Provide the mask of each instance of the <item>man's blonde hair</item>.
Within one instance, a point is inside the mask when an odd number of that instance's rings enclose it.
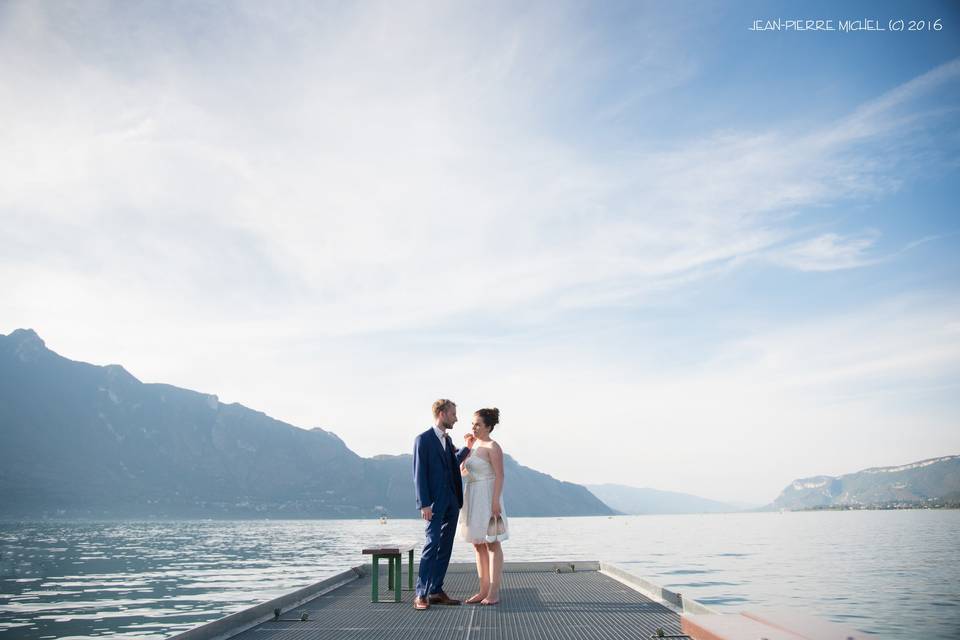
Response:
[[[451,400],[447,399],[438,399],[433,403],[432,408],[433,417],[435,418],[439,417],[440,413],[445,411],[452,407],[455,407],[455,403]]]

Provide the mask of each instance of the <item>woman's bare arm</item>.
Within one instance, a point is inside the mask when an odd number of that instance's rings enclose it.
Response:
[[[492,504],[492,515],[497,516],[501,515],[500,500],[504,483],[504,478],[503,455],[502,450],[498,443],[492,442],[489,448],[490,462],[493,468],[495,476]]]

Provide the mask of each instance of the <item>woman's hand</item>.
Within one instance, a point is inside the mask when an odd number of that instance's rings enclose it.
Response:
[[[466,443],[466,446],[472,450],[474,444],[477,438],[471,433],[464,434],[464,439]]]
[[[498,501],[492,503],[491,515],[494,517],[501,517],[501,507]]]

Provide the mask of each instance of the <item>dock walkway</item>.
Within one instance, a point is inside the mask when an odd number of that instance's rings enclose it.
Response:
[[[617,567],[594,561],[547,563],[506,563],[498,606],[465,605],[455,606],[433,606],[421,612],[412,608],[413,592],[404,587],[400,604],[387,597],[377,603],[371,602],[371,579],[369,566],[361,566],[292,594],[174,636],[176,640],[349,640],[428,639],[461,640],[541,639],[598,640],[630,638],[649,639],[661,627],[666,634],[680,634],[680,611],[709,612],[706,608],[634,576]],[[443,589],[454,598],[465,599],[477,590],[475,565],[460,563],[450,565]],[[283,610],[278,621],[272,613],[276,606]]]

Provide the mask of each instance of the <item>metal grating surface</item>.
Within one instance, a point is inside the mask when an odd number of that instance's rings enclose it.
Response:
[[[381,580],[383,602],[370,602],[370,576],[364,577],[283,614],[283,619],[298,619],[303,611],[309,614],[309,621],[267,622],[236,636],[236,640],[294,640],[427,639],[504,640],[649,638],[661,626],[668,634],[681,632],[678,614],[595,570],[573,573],[535,572],[504,573],[500,605],[489,607],[473,605],[433,606],[425,612],[412,609],[413,592],[404,590],[401,603],[395,603],[386,589],[385,572]],[[461,600],[473,594],[477,585],[475,574],[450,572],[445,582],[445,592]]]

